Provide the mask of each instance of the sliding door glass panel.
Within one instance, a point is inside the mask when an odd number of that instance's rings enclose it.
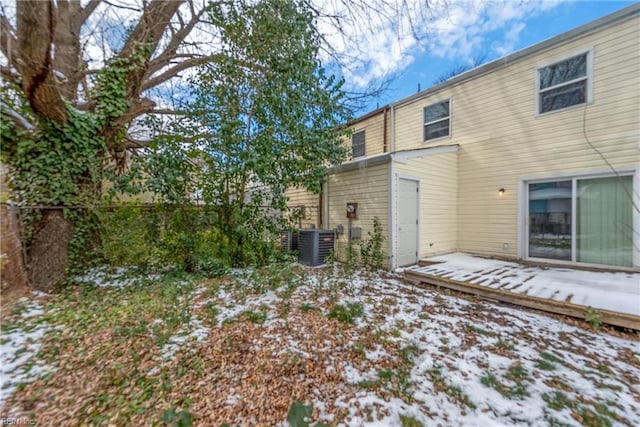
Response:
[[[572,202],[572,180],[529,184],[529,257],[545,258],[571,261],[571,234]]]
[[[631,198],[632,192],[632,176],[616,177],[578,180],[577,184],[576,255],[578,262],[632,267],[633,242],[633,229],[632,218],[633,214]]]

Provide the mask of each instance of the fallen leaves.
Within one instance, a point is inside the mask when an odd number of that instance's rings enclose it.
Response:
[[[571,406],[574,420],[581,422],[597,421],[599,417],[630,422],[640,411],[623,402],[617,407],[595,409],[597,399],[576,397],[576,384],[602,385],[601,393],[627,393],[640,402],[639,391],[633,388],[640,373],[640,361],[629,343],[612,344],[611,355],[596,350],[607,341],[603,335],[569,328],[552,320],[472,299],[459,299],[455,293],[405,286],[391,277],[357,276],[332,281],[325,276],[321,290],[313,285],[314,270],[303,270],[295,287],[289,282],[279,288],[264,277],[255,287],[247,284],[262,272],[246,274],[240,279],[204,280],[191,287],[175,288],[176,283],[129,290],[75,289],[50,308],[60,313],[44,315],[59,326],[42,339],[43,349],[39,357],[51,363],[48,375],[25,384],[6,404],[2,413],[35,417],[39,425],[91,424],[136,425],[159,424],[165,418],[187,417],[196,425],[276,425],[284,422],[294,401],[314,408],[309,419],[336,424],[359,425],[368,421],[399,422],[399,415],[410,408],[430,424],[450,425],[478,416],[508,424],[509,415],[490,405],[482,390],[497,389],[494,395],[515,402],[559,391],[565,400],[551,403],[559,408]],[[327,315],[338,306],[352,308],[334,319]],[[166,351],[166,342],[176,346],[171,354]],[[202,322],[208,326],[192,335]]]

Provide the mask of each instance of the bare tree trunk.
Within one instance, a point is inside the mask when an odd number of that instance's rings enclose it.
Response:
[[[28,285],[27,275],[23,259],[23,254],[21,242],[21,232],[16,213],[11,211],[7,205],[0,205],[0,240],[0,291],[4,291],[9,288],[23,287]],[[4,165],[0,164],[0,194],[4,199],[8,192],[6,186],[5,177],[6,171]]]
[[[45,291],[51,291],[64,279],[69,257],[69,244],[72,240],[74,229],[73,222],[63,216],[62,210],[42,210],[42,217],[34,227],[33,241],[29,249],[28,260],[29,258],[28,273],[29,279],[33,287]]]

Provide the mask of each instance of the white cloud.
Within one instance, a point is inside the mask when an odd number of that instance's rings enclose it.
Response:
[[[506,31],[503,40],[492,45],[492,50],[499,56],[503,56],[513,51],[515,46],[519,39],[519,36],[521,32],[526,26],[524,22],[516,22]]]
[[[513,51],[525,26],[524,18],[553,9],[561,0],[529,1],[436,0],[427,2],[423,0],[369,0],[369,9],[361,3],[350,4],[348,0],[317,0],[318,8],[341,19],[319,19],[319,28],[337,55],[342,58],[341,65],[342,73],[349,83],[358,88],[364,88],[376,80],[402,71],[412,63],[418,55],[428,54],[443,58],[452,59],[459,63],[471,63],[479,53],[485,53],[491,57],[501,56]],[[488,35],[493,32],[503,32],[501,39],[490,45]],[[376,11],[385,10],[385,14],[372,14]]]

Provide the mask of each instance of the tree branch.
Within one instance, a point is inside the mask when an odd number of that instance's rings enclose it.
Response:
[[[170,23],[171,18],[177,11],[179,7],[185,0],[171,1],[153,0],[144,11],[135,28],[127,40],[119,56],[123,58],[129,57],[134,50],[139,47],[146,44],[151,52],[155,51],[160,40],[167,27]]]
[[[148,112],[149,114],[168,115],[183,115],[187,114],[186,112],[178,110],[170,109],[155,109]]]
[[[148,74],[150,75],[158,71],[168,64],[170,60],[174,58],[178,48],[183,43],[185,39],[190,33],[198,22],[205,11],[207,7],[203,7],[198,13],[193,15],[191,19],[187,24],[182,26],[178,31],[173,33],[169,43],[163,52],[150,62],[148,69]]]
[[[18,127],[24,130],[30,130],[34,129],[34,125],[27,120],[26,118],[3,102],[0,102],[0,114],[7,117]],[[5,141],[6,143],[11,141]]]
[[[103,0],[92,0],[83,8],[82,8],[80,13],[77,18],[80,23],[80,26],[86,22],[86,21],[89,17],[95,10],[100,4]]]
[[[123,59],[133,60],[133,53],[143,46],[147,61],[156,49],[165,31],[170,24],[171,19],[178,9],[184,0],[175,1],[153,0],[146,8],[143,13],[135,28],[127,40],[122,50],[118,56]],[[127,98],[132,102],[138,98],[143,89],[143,81],[148,72],[149,62],[145,62],[142,66],[132,67],[127,78]]]
[[[141,10],[138,8],[132,7],[120,4],[116,4],[112,2],[105,0],[103,2],[113,7],[123,9],[139,12]]]
[[[165,82],[170,79],[177,76],[180,72],[185,70],[207,62],[208,58],[206,57],[198,57],[196,58],[191,58],[181,62],[170,68],[164,72],[156,76],[145,81],[142,85],[142,91],[149,89],[158,85]]]
[[[8,59],[10,64],[15,66],[16,61],[19,59],[17,49],[18,43],[17,39],[15,35],[16,33],[14,29],[9,21],[6,16],[2,15],[0,17],[0,48],[2,52]]]
[[[127,134],[124,138],[124,148],[127,150],[133,150],[140,149],[148,147],[151,142],[150,140],[139,140],[135,139],[128,135]]]

